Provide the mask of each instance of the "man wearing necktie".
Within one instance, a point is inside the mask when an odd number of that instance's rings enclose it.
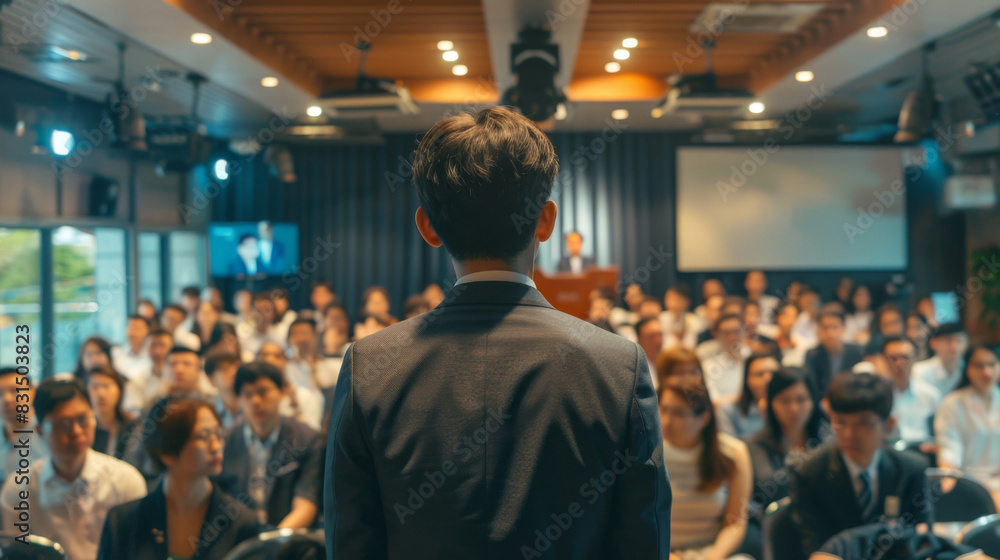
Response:
[[[797,469],[791,471],[790,486],[793,518],[801,534],[806,555],[819,550],[827,540],[843,530],[881,521],[887,510],[886,502],[898,503],[898,523],[910,526],[930,521],[930,499],[925,476],[926,462],[918,457],[898,452],[883,443],[896,422],[891,416],[893,400],[892,386],[887,379],[865,373],[856,374],[848,372],[835,376],[826,394],[835,438]]]

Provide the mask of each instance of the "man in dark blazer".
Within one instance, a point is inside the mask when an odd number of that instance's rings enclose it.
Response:
[[[538,245],[549,238],[555,225],[556,205],[548,200],[558,167],[551,141],[531,122],[509,109],[498,107],[443,119],[423,137],[412,166],[421,206],[416,215],[417,228],[430,246],[447,248],[459,280],[438,308],[354,342],[344,359],[329,426],[324,504],[328,559],[556,558],[575,559],[667,559],[669,555],[671,491],[664,463],[657,400],[644,354],[636,344],[552,308],[530,280]]]
[[[819,394],[824,394],[830,384],[832,377],[840,372],[850,370],[858,363],[864,359],[863,350],[859,345],[844,342],[843,337],[845,322],[844,312],[837,307],[825,306],[819,313],[817,322],[820,344],[808,351],[805,360],[805,369],[814,377]]]
[[[569,254],[560,259],[557,269],[560,272],[572,272],[577,274],[581,274],[587,269],[596,266],[596,262],[593,258],[581,255],[583,240],[582,234],[576,231],[569,233],[566,237],[566,246]]]
[[[315,525],[321,496],[323,451],[322,440],[317,432],[302,423],[278,413],[285,385],[283,374],[273,365],[262,362],[252,362],[239,367],[233,388],[239,398],[245,421],[234,426],[226,439],[220,485],[236,498],[249,498],[257,507],[259,524],[283,528],[306,528]],[[255,449],[262,455],[254,456]]]
[[[879,521],[883,515],[895,516],[904,527],[930,522],[930,500],[925,473],[928,464],[919,458],[898,452],[882,442],[895,421],[890,417],[893,398],[891,384],[886,379],[865,373],[856,374],[845,372],[834,377],[827,393],[835,439],[798,468],[790,472],[790,492],[793,516],[807,554],[817,551],[832,537],[844,530]]]

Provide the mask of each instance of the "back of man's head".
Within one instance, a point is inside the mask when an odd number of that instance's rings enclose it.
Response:
[[[558,170],[558,162],[552,143],[538,127],[525,117],[505,107],[492,107],[473,114],[464,113],[441,120],[425,134],[416,151],[413,164],[414,179],[421,205],[432,227],[451,256],[457,260],[486,259],[512,260],[528,247],[534,234],[541,206],[548,201]]]

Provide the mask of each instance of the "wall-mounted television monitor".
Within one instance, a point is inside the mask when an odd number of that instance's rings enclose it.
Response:
[[[299,240],[298,225],[291,223],[263,222],[218,222],[209,224],[209,244],[211,277],[220,278],[233,278],[279,276],[296,271],[298,266],[298,254]]]

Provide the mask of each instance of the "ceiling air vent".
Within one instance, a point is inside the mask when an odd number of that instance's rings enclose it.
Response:
[[[766,34],[795,32],[824,8],[824,4],[815,2],[803,3],[756,4],[716,3],[708,4],[688,29],[693,33],[710,32],[714,34],[723,33],[757,33]]]

